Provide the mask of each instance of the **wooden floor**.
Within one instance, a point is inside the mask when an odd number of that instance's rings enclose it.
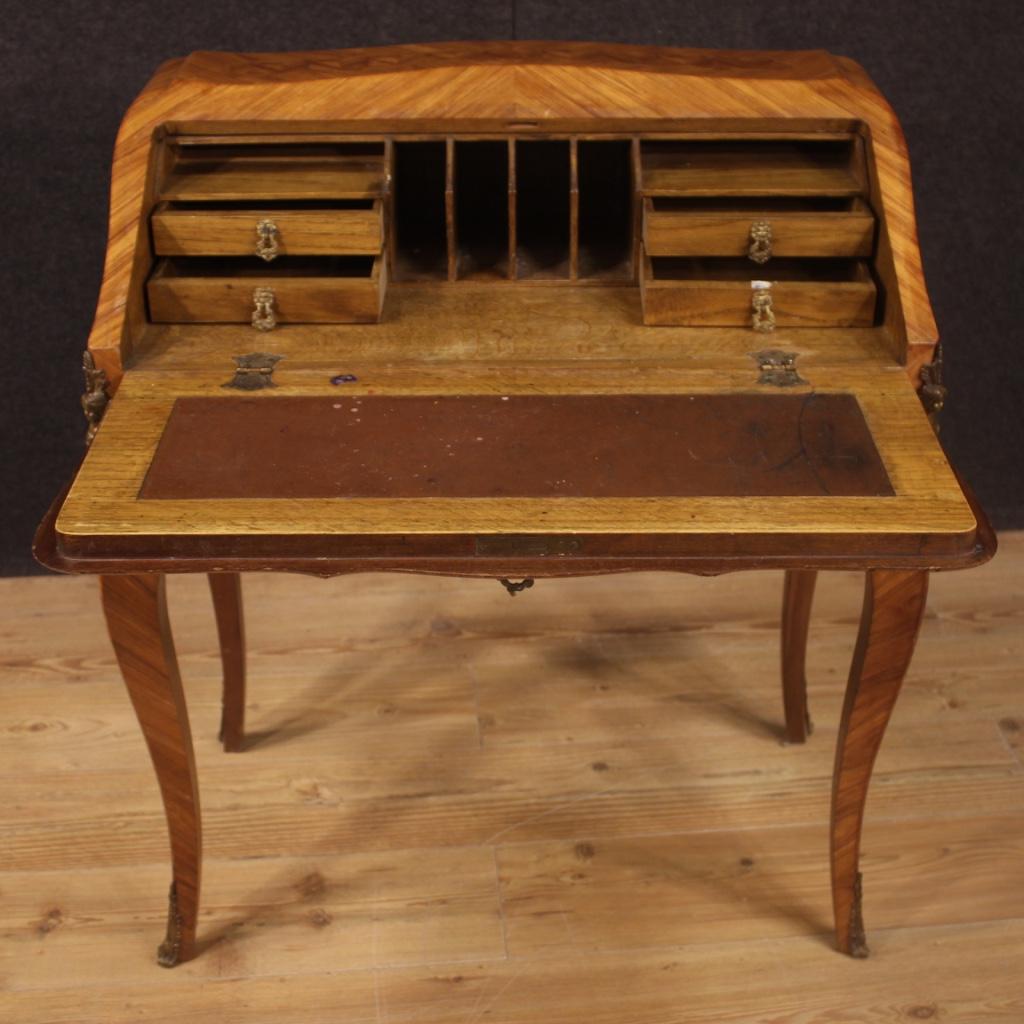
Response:
[[[327,1022],[390,1024],[682,1024],[1024,1021],[1024,538],[1005,535],[997,560],[980,570],[936,577],[917,655],[877,765],[865,834],[865,911],[872,958],[854,962],[831,950],[826,820],[836,723],[861,600],[861,579],[848,573],[823,576],[812,629],[811,692],[816,731],[806,747],[782,747],[777,645],[780,573],[706,579],[657,574],[546,583],[511,600],[496,582],[374,576],[321,580],[272,576],[245,579],[251,656],[248,751],[225,756],[217,745],[219,665],[205,580],[173,579],[169,593],[197,745],[206,840],[200,958],[169,972],[155,966],[169,878],[164,820],[149,762],[102,627],[94,580],[49,578],[0,580],[0,869],[0,1021],[9,1022],[183,1021],[192,1024]]]

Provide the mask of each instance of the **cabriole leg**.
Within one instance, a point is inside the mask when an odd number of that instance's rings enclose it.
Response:
[[[158,949],[158,963],[169,967],[194,957],[201,864],[201,831],[197,780],[188,717],[167,615],[164,576],[159,574],[102,576],[101,583],[103,605],[115,653],[154,765],[163,800],[170,836],[173,878],[171,887],[167,937]]]
[[[840,724],[833,782],[831,825],[831,865],[834,914],[838,950],[856,957],[868,956],[861,910],[861,876],[859,870],[859,852],[864,806],[874,761],[914,649],[926,603],[928,572],[879,570],[867,572],[863,611]]]
[[[243,750],[246,688],[245,644],[240,573],[210,573],[208,577],[213,601],[218,633],[223,672],[222,718],[219,736],[225,751],[234,752]]]
[[[804,743],[812,730],[807,701],[807,686],[805,669],[809,621],[817,574],[814,570],[790,570],[785,573],[781,637],[781,662],[785,723],[785,738],[787,743]]]

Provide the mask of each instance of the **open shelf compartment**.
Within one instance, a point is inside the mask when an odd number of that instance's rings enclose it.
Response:
[[[853,140],[697,140],[641,141],[641,193],[648,196],[852,196],[864,191],[863,165],[860,146]]]
[[[158,198],[165,200],[287,200],[375,198],[384,194],[386,187],[384,142],[362,143],[266,144],[172,145],[170,166],[158,190]]]

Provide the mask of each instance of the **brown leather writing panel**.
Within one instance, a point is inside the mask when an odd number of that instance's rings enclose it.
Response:
[[[849,394],[743,394],[641,395],[274,396],[180,398],[176,401],[139,496],[144,499],[514,497],[886,496],[894,494],[857,400]]]

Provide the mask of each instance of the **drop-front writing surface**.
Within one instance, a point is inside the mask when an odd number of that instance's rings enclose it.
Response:
[[[105,537],[221,536],[221,554],[231,551],[233,536],[315,536],[441,534],[545,533],[682,535],[748,537],[752,556],[768,532],[786,535],[795,550],[812,533],[834,553],[873,546],[892,558],[964,556],[973,549],[975,521],[902,368],[889,358],[878,329],[776,329],[795,352],[799,381],[782,386],[761,382],[766,374],[751,348],[754,332],[743,329],[651,328],[642,324],[636,290],[476,284],[435,286],[421,283],[394,287],[381,324],[284,326],[270,332],[281,359],[273,365],[272,385],[245,398],[285,429],[294,405],[351,417],[361,402],[386,396],[489,399],[490,436],[501,429],[502,400],[541,394],[553,400],[590,396],[587,412],[597,430],[610,428],[612,406],[633,396],[684,395],[715,399],[661,455],[688,484],[684,493],[670,494],[657,467],[649,467],[645,497],[629,496],[597,471],[591,496],[552,480],[543,496],[529,491],[529,452],[524,460],[513,431],[503,441],[521,482],[504,496],[491,493],[325,496],[323,479],[289,493],[200,491],[183,498],[188,476],[181,477],[174,495],[146,496],[152,462],[162,443],[184,444],[179,427],[164,435],[177,403],[200,398],[210,405],[233,409],[241,392],[223,386],[234,378],[230,355],[255,331],[245,326],[154,325],[147,362],[130,371],[61,514],[60,529],[69,551],[98,551]],[[813,493],[771,493],[750,483],[749,493],[724,493],[708,469],[730,470],[730,459],[785,473],[800,444],[769,459],[766,444],[774,409],[800,409],[813,397],[850,401],[862,420],[892,493],[852,494],[819,482]],[[301,441],[317,427],[315,419],[296,424],[287,434],[294,462],[313,472],[319,457],[324,481],[343,467],[352,454],[340,448],[332,461],[327,440]],[[384,447],[402,444],[401,431],[362,437],[360,458],[383,469],[396,459]],[[270,454],[261,438],[239,426],[238,444],[252,469],[289,456],[286,444]],[[440,420],[431,436],[428,404],[415,428],[417,448],[435,436],[433,464],[455,462]],[[714,430],[731,432],[736,449],[707,453],[701,435]],[[435,346],[428,359],[410,359],[408,353],[425,344]],[[838,466],[848,456],[831,438]],[[194,444],[203,449],[205,429],[196,432]],[[550,443],[567,446],[554,432]]]
[[[125,291],[117,339],[102,298],[90,350],[114,388],[130,363],[122,392],[60,515],[58,530],[67,555],[119,550],[118,537],[309,536],[531,533],[748,536],[751,557],[765,534],[833,536],[837,552],[855,535],[859,555],[895,558],[970,558],[975,542],[973,516],[912,394],[935,341],[915,247],[905,237],[913,225],[905,151],[895,121],[859,68],[824,54],[707,54],[689,51],[511,44],[504,46],[436,46],[322,55],[197,55],[162,69],[124,121],[115,164],[113,223],[138,233],[132,262],[108,266],[103,293]],[[568,411],[575,395],[607,394],[610,401],[586,406],[594,434],[617,429],[610,410],[629,396],[715,394],[714,417],[663,441],[665,465],[648,464],[643,485],[619,486],[613,459],[600,486],[553,482],[479,494],[450,482],[443,494],[404,483],[393,495],[325,492],[322,479],[288,491],[283,472],[273,493],[219,492],[180,472],[174,495],[145,496],[159,468],[151,462],[183,429],[172,417],[179,399],[202,395],[207,409],[232,409],[228,390],[237,359],[257,351],[275,357],[249,399],[276,421],[299,417],[277,459],[332,473],[331,446],[347,443],[302,418],[333,396],[339,404],[380,395],[479,398],[541,394]],[[891,491],[870,496],[833,491],[819,482],[815,494],[721,484],[722,468],[761,452],[768,425],[796,394],[851,400]],[[426,446],[420,478],[449,456],[444,424],[423,416],[378,441],[381,461],[405,428]],[[719,453],[719,478],[686,442],[717,423],[735,434],[735,451]],[[274,83],[274,117],[241,95],[253,82]],[[468,74],[481,84],[453,103],[436,89]],[[240,426],[238,439],[258,466],[268,441]],[[217,412],[208,422],[188,421],[196,434],[232,421]],[[512,458],[512,435],[493,450],[491,461]],[[790,361],[786,371],[765,370],[764,354]],[[666,488],[667,466],[690,483]],[[750,419],[751,401],[768,416]],[[528,453],[517,471],[529,479]]]

